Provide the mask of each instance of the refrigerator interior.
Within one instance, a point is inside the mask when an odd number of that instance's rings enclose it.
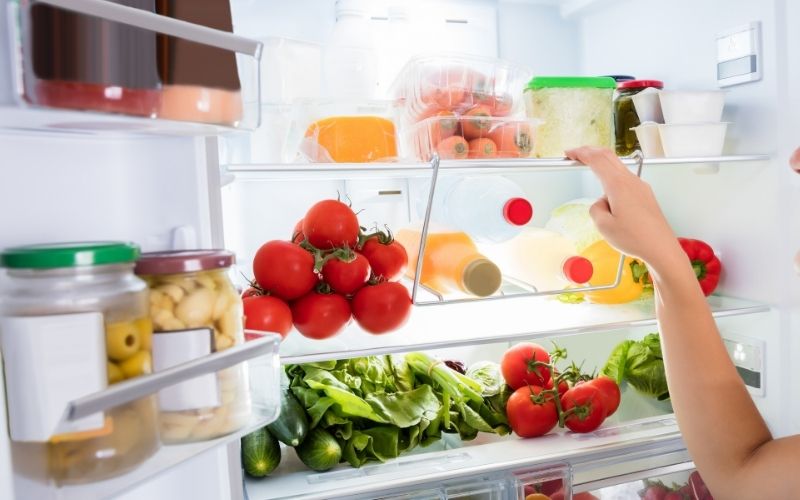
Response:
[[[670,88],[716,88],[716,33],[754,21],[761,21],[763,80],[727,89],[724,120],[731,122],[725,154],[767,154],[770,160],[720,164],[717,172],[706,165],[644,166],[643,178],[650,182],[677,234],[709,241],[726,265],[718,295],[744,300],[743,314],[724,307],[719,323],[724,338],[760,340],[765,347],[764,393],[754,398],[776,435],[800,432],[800,400],[781,396],[798,392],[800,377],[790,363],[800,355],[800,342],[793,333],[800,318],[800,298],[792,259],[800,244],[799,177],[786,166],[800,127],[800,66],[800,6],[790,1],[635,2],[631,0],[489,1],[418,2],[408,7],[417,43],[405,50],[465,50],[531,67],[535,74],[627,74],[663,80]],[[253,133],[227,133],[222,137],[129,134],[91,130],[24,130],[7,126],[0,133],[0,248],[20,244],[89,240],[131,240],[148,250],[223,246],[237,253],[240,271],[249,276],[253,253],[264,240],[288,238],[296,221],[313,201],[343,194],[361,209],[361,222],[402,226],[415,218],[414,206],[422,191],[406,177],[361,171],[348,175],[318,175],[312,170],[276,174],[228,172],[231,164],[259,165],[254,144],[270,127],[276,104],[264,108],[261,128]],[[431,351],[444,357],[497,360],[513,338],[547,343],[563,316],[550,316],[547,299],[513,299],[464,307],[445,305],[418,309],[406,329],[386,337],[370,337],[353,326],[336,341],[314,344],[293,332],[282,347],[290,361],[298,362],[362,347],[378,353],[388,345],[398,352],[419,345],[427,327],[449,347]],[[454,462],[432,476],[424,460],[398,472],[389,466],[369,465],[370,475],[402,490],[413,487],[415,472],[426,482],[457,475],[464,462],[486,471],[511,456],[521,464],[539,452],[541,462],[558,461],[558,446],[577,463],[597,459],[602,453],[571,437],[563,441],[504,438],[462,444],[453,442],[420,452]],[[291,2],[232,0],[235,33],[253,38],[284,37],[323,44],[336,22],[333,0],[298,0]],[[123,498],[171,498],[187,494],[185,484],[193,484],[192,498],[242,497],[238,449],[222,446],[129,488]],[[593,309],[578,321],[579,333],[552,338],[589,367],[601,367],[615,343],[655,331],[651,313]],[[553,208],[570,199],[599,196],[599,187],[587,171],[503,173],[518,182],[535,205],[534,225],[543,226]],[[371,480],[338,469],[312,486],[290,452],[275,479],[248,482],[249,499],[258,500],[317,492],[357,492]],[[668,405],[655,403],[627,388],[615,424],[670,414]],[[603,451],[611,454],[628,439],[643,439],[635,430],[597,438]],[[13,477],[8,434],[0,432],[0,478]],[[0,114],[8,113],[15,81],[0,76]],[[387,58],[378,92],[385,92],[403,56]],[[582,478],[576,468],[576,479],[589,486],[574,491],[613,491],[598,478]],[[262,89],[291,92],[291,86],[281,86],[265,66]],[[10,66],[5,36],[0,43],[0,75]],[[0,498],[21,494],[10,481],[0,481]],[[263,100],[289,105],[285,97],[265,94]],[[383,17],[386,4],[377,1],[375,17]],[[534,301],[541,316],[525,317]],[[306,81],[301,93],[324,87]],[[626,468],[611,464],[608,476]],[[2,8],[0,22],[5,23],[10,9]],[[642,477],[626,482],[640,489]],[[676,483],[689,474],[677,470]],[[627,325],[648,318],[643,326]]]

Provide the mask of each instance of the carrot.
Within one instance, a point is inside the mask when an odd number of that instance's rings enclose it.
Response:
[[[429,105],[437,105],[447,110],[455,110],[461,105],[465,98],[470,87],[469,77],[464,66],[453,65],[452,67],[433,69],[428,74],[423,76],[420,88],[422,102]]]
[[[436,147],[436,149],[441,159],[462,159],[467,158],[469,150],[469,146],[466,140],[460,136],[452,136],[440,142]]]
[[[484,105],[488,107],[491,115],[497,117],[501,117],[508,116],[512,110],[513,98],[511,94],[507,93],[499,94],[499,95],[488,93],[476,93],[473,94],[476,104]]]
[[[469,140],[485,137],[488,132],[491,125],[491,113],[489,108],[483,105],[479,105],[472,108],[462,115],[461,124],[464,137]]]
[[[497,155],[497,146],[493,140],[486,138],[470,140],[468,144],[469,147],[468,158],[495,158]]]
[[[443,140],[451,137],[456,134],[459,124],[455,114],[449,111],[440,111],[433,118],[429,119],[429,134],[432,144],[436,145]]]
[[[511,122],[498,125],[492,128],[487,137],[491,139],[497,144],[497,156],[510,158],[529,157],[533,148],[533,131],[528,123],[520,122]]]

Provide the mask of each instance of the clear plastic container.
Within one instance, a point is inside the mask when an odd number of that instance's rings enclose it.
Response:
[[[587,145],[614,148],[613,94],[617,84],[611,77],[535,77],[529,83],[525,93],[528,116],[543,121],[537,131],[537,139],[534,145],[534,157],[564,157],[566,150]]]
[[[574,494],[573,498],[580,498],[586,500],[612,500],[621,498],[642,499],[660,498],[667,499],[679,498],[685,500],[710,500],[714,498],[698,472],[687,466],[688,470],[664,474],[655,473],[651,476],[644,479],[639,479]]]
[[[144,254],[136,266],[136,273],[146,280],[150,288],[150,313],[154,327],[153,350],[154,368],[157,371],[244,343],[242,301],[226,273],[235,260],[232,253],[219,250],[161,252]],[[179,443],[210,439],[236,431],[246,425],[251,415],[251,403],[248,377],[245,364],[241,364],[211,375],[196,378],[161,391],[158,396],[160,410],[159,421],[162,440],[167,443]]]
[[[148,313],[146,284],[132,273],[139,250],[133,244],[103,242],[31,246],[7,249],[0,256],[0,266],[7,268],[7,283],[0,299],[0,327],[5,366],[7,401],[14,468],[22,475],[59,484],[84,483],[108,478],[131,470],[159,448],[155,398],[148,397],[66,424],[61,421],[67,402],[105,389],[108,385],[151,373],[152,327]]]
[[[517,471],[513,473],[516,489],[514,498],[521,500],[542,500],[546,498],[554,499],[561,499],[572,498],[571,485],[571,471],[568,463],[563,465],[545,466],[527,470]]]
[[[640,118],[634,104],[633,97],[648,88],[663,89],[663,82],[656,80],[632,80],[619,83],[617,93],[614,99],[614,108],[616,152],[620,156],[629,156],[640,147],[634,128],[641,124]]]

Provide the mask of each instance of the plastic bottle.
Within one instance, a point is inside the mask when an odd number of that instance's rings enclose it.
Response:
[[[481,297],[491,295],[499,289],[502,279],[501,271],[494,263],[479,252],[474,242],[464,232],[439,228],[431,228],[427,236],[420,283],[443,294],[459,292]],[[394,237],[405,247],[409,257],[407,275],[412,278],[415,276],[421,238],[421,227],[400,229]]]
[[[505,177],[499,176],[464,177],[449,176],[438,179],[431,216],[432,220],[466,232],[478,243],[497,243],[509,240],[519,234],[533,216],[533,206],[525,197],[525,193],[516,183]],[[424,217],[430,183],[426,180],[417,203],[417,216]]]
[[[558,233],[544,229],[529,226],[513,239],[497,245],[488,245],[481,247],[482,252],[497,263],[506,275],[535,286],[539,292],[565,289],[571,284],[582,284],[588,282],[594,271],[592,264],[588,259],[579,256],[574,244]]]
[[[377,57],[373,50],[373,40],[368,11],[369,3],[363,0],[336,0],[336,24],[323,53],[323,64],[324,88],[332,98],[366,100],[373,98],[376,92],[378,73]]]

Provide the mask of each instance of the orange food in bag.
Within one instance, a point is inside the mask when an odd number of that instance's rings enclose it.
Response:
[[[311,124],[305,133],[303,152],[311,162],[328,162],[355,163],[370,162],[397,157],[397,151],[394,125],[392,121],[378,116],[335,116],[319,120]]]

